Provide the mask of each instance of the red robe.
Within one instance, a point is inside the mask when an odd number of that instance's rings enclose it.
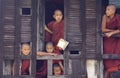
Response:
[[[43,65],[39,68],[35,70],[37,70],[36,74],[36,78],[46,78],[47,76],[47,61],[45,60],[43,60]],[[62,60],[53,60],[53,63],[58,63]],[[54,53],[60,54],[59,50],[55,50]],[[41,60],[40,59],[40,61],[41,61]],[[39,66],[39,65],[38,64],[38,66]]]
[[[120,54],[120,38],[118,37],[109,37],[111,38],[104,37],[103,40],[103,53],[106,54]],[[118,28],[120,31],[120,15],[116,14],[110,21],[106,23],[106,27],[109,29],[117,30]],[[106,59],[108,60],[104,60],[105,69],[106,67],[108,69],[109,68],[120,64],[120,60],[116,59],[117,60],[111,60],[113,59],[110,60]]]
[[[53,32],[52,34],[46,31],[45,34],[45,41],[48,42],[53,42],[53,43],[56,47],[55,48],[54,53],[61,54],[61,53],[58,47],[56,46],[58,42],[60,38],[64,38],[64,21],[62,21],[58,23],[57,23],[54,21],[51,22],[47,25],[49,29]],[[43,66],[39,69],[37,69],[36,78],[45,78],[47,75],[47,61],[44,61]]]
[[[36,78],[47,78],[47,61],[45,60],[43,60],[43,64],[42,67],[38,68],[40,69],[35,69],[37,70],[36,74]]]
[[[45,34],[46,32],[45,37],[46,42],[53,42],[55,46],[56,46],[60,38],[64,38],[64,21],[62,21],[58,23],[57,23],[54,21],[51,22],[47,25],[48,27],[53,33],[51,35],[50,33],[46,31]]]
[[[30,60],[22,60],[21,73],[21,75],[29,75],[29,70],[30,64]]]

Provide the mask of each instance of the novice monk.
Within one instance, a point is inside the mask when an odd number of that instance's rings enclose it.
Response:
[[[23,60],[22,60],[21,73],[21,75],[29,75],[30,62],[30,59],[25,59]],[[30,44],[25,43],[21,45],[21,49],[22,55],[26,56],[30,54],[31,48],[30,49]]]
[[[54,63],[53,66],[53,75],[58,76],[58,75],[62,75],[63,73],[61,68],[59,64],[58,63]]]
[[[49,42],[46,44],[46,52],[37,52],[37,55],[40,56],[50,56],[48,55],[52,56],[56,56],[58,54],[56,53],[60,53],[58,52],[55,50],[54,51],[54,47],[53,43]],[[42,67],[43,68],[38,69],[36,74],[36,78],[46,78],[47,74],[47,61],[44,61],[44,63]],[[54,61],[57,62],[61,67],[62,69],[63,67],[62,62],[60,61]]]
[[[113,5],[108,5],[106,8],[106,13],[103,17],[102,22],[102,32],[104,32],[106,37],[103,38],[103,53],[106,54],[120,54],[120,37],[112,37],[113,35],[118,34],[120,33],[120,15],[116,14],[115,15],[116,7]],[[108,60],[104,60],[104,64],[106,71],[104,77],[107,78],[108,74],[110,74],[110,73],[118,71],[120,68],[120,60],[112,60],[106,59]]]
[[[62,11],[60,10],[55,10],[54,13],[53,17],[55,20],[56,21],[51,21],[47,26],[46,28],[45,26],[46,32],[45,38],[46,42],[54,42],[52,43],[56,46],[60,38],[64,38],[64,21],[62,20],[63,16]],[[48,28],[47,29],[47,27],[48,27]]]

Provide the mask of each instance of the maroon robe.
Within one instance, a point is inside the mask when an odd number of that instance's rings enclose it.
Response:
[[[29,75],[29,70],[30,64],[30,60],[22,60],[21,73],[21,75]]]
[[[45,60],[43,60],[43,64],[41,68],[37,69],[35,70],[37,70],[36,74],[36,78],[46,78],[47,76],[47,61]],[[53,63],[58,63],[63,60],[53,60]],[[56,50],[52,53],[55,53],[60,54],[59,50]]]
[[[120,38],[118,37],[109,37],[111,38],[104,37],[103,40],[103,53],[106,54],[120,54]],[[120,31],[120,15],[116,14],[110,21],[106,23],[106,28],[110,29],[115,30],[119,29]],[[106,67],[107,69],[111,67],[116,66],[120,64],[120,60],[116,59],[117,60],[108,59],[106,60],[104,60],[105,69]]]
[[[47,78],[47,61],[45,60],[44,59],[42,67],[39,69],[37,69],[36,76],[36,78]]]
[[[57,23],[54,21],[51,22],[47,25],[48,27],[53,33],[51,35],[50,33],[46,31],[45,38],[46,42],[53,42],[55,46],[56,46],[60,38],[64,38],[64,21],[62,21],[58,23]]]

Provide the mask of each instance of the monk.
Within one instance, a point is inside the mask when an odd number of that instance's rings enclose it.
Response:
[[[40,52],[42,51],[37,52],[37,55],[40,56],[55,56],[59,54],[56,54],[60,52],[56,52],[55,48],[54,50],[54,46],[52,42],[48,42],[46,45],[46,52]],[[46,78],[47,76],[47,61],[45,60],[37,62],[40,63],[37,65],[40,65],[43,61],[43,66],[42,64],[41,68],[37,68],[36,78]],[[53,63],[58,63],[60,66],[62,70],[63,68],[62,61],[60,60],[58,61],[53,61]],[[36,66],[39,67],[41,66]]]
[[[30,59],[25,59],[23,60],[22,60],[21,73],[21,75],[29,75],[30,62]],[[29,44],[25,43],[21,45],[21,49],[22,55],[26,56],[30,54],[31,49]]]
[[[119,14],[115,14],[116,10],[116,7],[113,5],[108,5],[106,8],[106,13],[107,14],[103,15],[102,24],[102,32],[105,33],[105,37],[103,39],[103,53],[106,54],[120,54],[120,38],[118,37],[112,37],[113,35],[118,34],[120,33],[120,16]],[[110,73],[118,71],[120,68],[120,60],[114,59],[116,60],[106,59],[108,60],[104,60],[104,66],[106,70],[105,73],[104,78],[108,78],[107,77]]]
[[[64,21],[62,19],[63,18],[63,15],[61,10],[55,10],[54,13],[53,17],[55,19],[55,21],[52,21],[47,25],[47,28],[45,28],[46,29],[46,32],[45,32],[46,34],[45,34],[45,40],[46,40],[46,42],[53,42],[55,46],[56,46],[60,38],[64,38]],[[47,29],[47,28],[49,28]],[[50,29],[48,30],[48,29]],[[49,30],[50,30],[50,31]]]

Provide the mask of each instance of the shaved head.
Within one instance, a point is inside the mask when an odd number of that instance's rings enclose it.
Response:
[[[106,7],[110,8],[115,11],[116,9],[115,5],[111,4]]]
[[[113,17],[116,11],[116,9],[115,5],[108,5],[106,8],[106,15],[111,17],[112,15]]]

